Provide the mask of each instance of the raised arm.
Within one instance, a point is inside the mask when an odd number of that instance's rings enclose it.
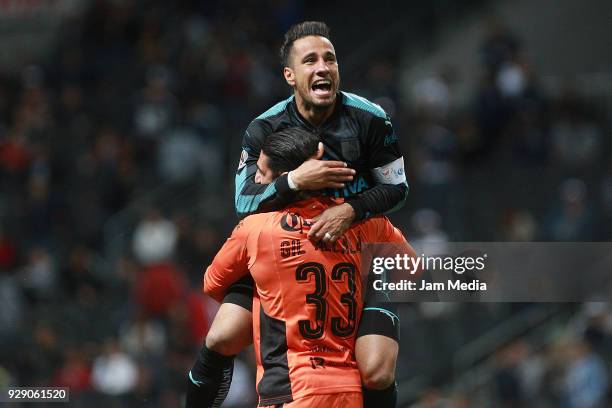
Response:
[[[249,273],[248,266],[249,255],[247,251],[248,227],[248,220],[242,220],[235,228],[230,236],[216,255],[211,264],[205,271],[202,291],[221,303],[228,287],[233,283]]]

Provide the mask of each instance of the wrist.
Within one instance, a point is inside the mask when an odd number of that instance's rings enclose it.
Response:
[[[290,171],[287,175],[287,181],[290,189],[294,191],[298,191],[299,189],[296,183],[292,174],[294,172]]]
[[[348,219],[351,223],[356,220],[356,212],[352,205],[351,205],[347,202],[346,202],[341,205],[346,208],[345,209]]]
[[[350,206],[353,211],[353,221],[360,221],[366,218],[367,218],[367,211],[363,208],[363,204],[360,200],[356,199],[353,199],[344,203]]]

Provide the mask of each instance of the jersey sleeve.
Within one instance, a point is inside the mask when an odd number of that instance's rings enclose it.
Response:
[[[242,220],[234,229],[231,235],[226,241],[211,263],[206,270],[204,275],[203,292],[220,302],[221,302],[228,288],[233,283],[249,273],[248,266],[248,261],[247,244],[249,232],[248,220]]]
[[[366,141],[367,148],[370,153],[368,160],[372,175],[376,183],[374,187],[356,196],[348,201],[355,211],[357,221],[371,216],[396,211],[404,205],[408,192],[408,188],[404,168],[404,160],[399,148],[398,138],[388,116],[384,117],[374,116],[371,121]]]
[[[256,165],[261,149],[266,137],[272,132],[272,127],[267,121],[255,119],[249,126],[244,135],[242,143],[242,150],[235,178],[235,209],[238,216],[242,218],[254,213],[272,211],[280,209],[295,198],[295,192],[290,189],[288,184],[287,175],[282,175],[270,184],[261,184],[255,183]]]

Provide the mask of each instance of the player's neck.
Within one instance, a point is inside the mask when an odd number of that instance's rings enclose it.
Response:
[[[302,117],[306,120],[311,124],[315,126],[319,126],[325,122],[332,114],[334,111],[337,100],[331,105],[329,107],[321,108],[306,102],[296,93],[296,104],[298,111]]]

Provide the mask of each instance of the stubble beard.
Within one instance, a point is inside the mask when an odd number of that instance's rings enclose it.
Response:
[[[305,96],[303,92],[299,92],[301,97],[304,108],[308,111],[312,111],[316,113],[323,113],[335,104],[337,97],[337,91],[334,92],[334,97],[331,98],[329,102],[320,103],[316,103],[310,99],[308,91]]]

